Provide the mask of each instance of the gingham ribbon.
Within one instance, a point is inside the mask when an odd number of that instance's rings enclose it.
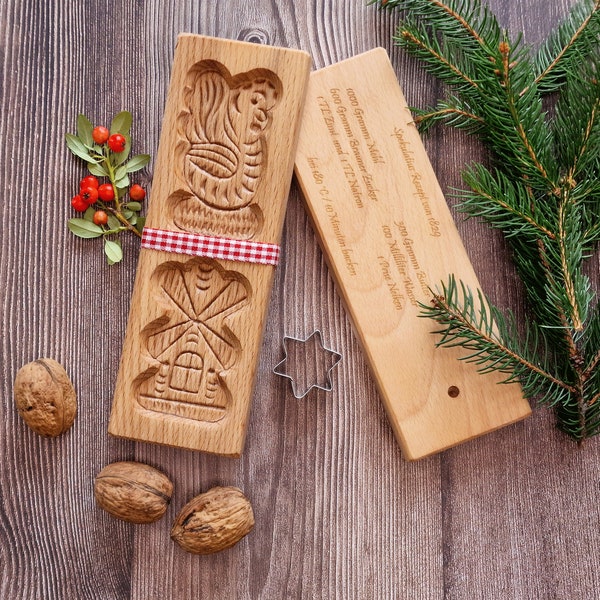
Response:
[[[215,237],[192,233],[144,227],[141,244],[143,248],[196,256],[201,256],[225,260],[258,263],[273,265],[278,263],[280,247],[275,244],[219,237]]]

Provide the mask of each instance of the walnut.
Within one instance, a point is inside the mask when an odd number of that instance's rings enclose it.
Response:
[[[42,358],[27,364],[20,368],[15,377],[14,384],[14,397],[17,411],[31,429],[41,435],[54,437],[61,434],[71,427],[74,421],[77,407],[76,392],[64,368],[55,360],[47,358]]]
[[[254,515],[249,501],[239,489],[234,487],[215,487],[195,497],[185,505],[179,514],[171,530],[171,538],[186,551],[196,554],[211,554],[232,547],[252,530],[254,523]]]
[[[122,461],[107,465],[96,477],[94,487],[96,501],[102,508],[112,515],[122,520],[140,524],[151,523],[160,519],[166,511],[173,491],[173,484],[167,476],[157,469],[143,463]]]

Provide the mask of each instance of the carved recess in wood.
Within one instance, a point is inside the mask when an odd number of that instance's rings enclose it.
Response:
[[[227,320],[247,303],[251,295],[250,283],[238,273],[224,269],[213,259],[194,258],[182,263],[173,261],[159,265],[153,275],[152,282],[156,287],[156,301],[163,310],[162,314],[143,329],[142,338],[149,367],[133,381],[134,392],[140,405],[149,410],[201,421],[215,422],[223,418],[231,402],[231,394],[227,385],[227,371],[234,365],[241,350],[239,341],[227,324]]]
[[[206,60],[195,64],[188,72],[182,99],[184,107],[177,119],[179,142],[177,146],[175,167],[185,186],[171,194],[168,201],[171,219],[180,229],[211,235],[248,239],[254,237],[261,229],[263,222],[263,210],[254,200],[267,159],[267,136],[271,119],[271,112],[281,95],[281,82],[275,73],[265,69],[257,69],[232,76],[220,62]]]
[[[168,200],[169,215],[175,225],[183,230],[224,237],[251,238],[260,232],[263,222],[263,211],[254,200],[267,160],[267,135],[271,118],[270,114],[281,93],[280,79],[271,71],[259,69],[232,76],[223,65],[215,61],[200,61],[188,71],[182,99],[183,108],[177,118],[178,140],[174,167],[184,186],[171,194]],[[141,331],[148,367],[133,381],[134,390],[140,406],[153,411],[201,421],[216,422],[224,417],[232,401],[226,374],[234,366],[241,351],[240,342],[226,324],[227,319],[246,305],[252,292],[249,282],[239,273],[223,269],[217,262],[209,259],[194,258],[184,262],[167,262],[157,267],[152,277],[157,288],[156,301],[165,311]]]

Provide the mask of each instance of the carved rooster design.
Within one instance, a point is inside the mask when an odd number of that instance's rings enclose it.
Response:
[[[233,237],[252,238],[260,230],[263,221],[262,210],[253,200],[267,160],[266,136],[270,122],[270,113],[281,93],[281,83],[275,74],[267,70],[259,69],[232,76],[224,66],[214,61],[202,61],[193,66],[188,73],[183,94],[184,109],[179,115],[177,123],[180,142],[177,148],[177,167],[185,187],[174,192],[169,199],[174,223],[183,230]]]

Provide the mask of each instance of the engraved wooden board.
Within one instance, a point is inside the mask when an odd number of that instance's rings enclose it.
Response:
[[[279,244],[291,179],[301,113],[310,67],[310,55],[299,51],[185,34],[178,38],[156,162],[146,227]],[[113,435],[238,457],[243,447],[265,319],[274,270],[273,266],[178,254],[141,248],[128,323],[108,431]]]
[[[501,379],[493,375],[480,376],[474,365],[459,361],[460,350],[435,348],[434,322],[419,317],[418,301],[429,302],[430,292],[452,272],[475,290],[479,286],[385,50],[376,49],[313,73],[310,78],[295,167],[318,237],[355,328],[405,458],[419,459],[528,416],[531,410],[518,385],[496,385]]]

